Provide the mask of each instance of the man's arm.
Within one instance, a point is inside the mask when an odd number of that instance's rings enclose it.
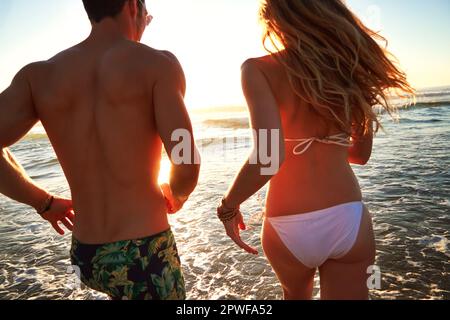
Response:
[[[170,178],[170,190],[173,196],[180,204],[175,206],[174,211],[179,210],[182,205],[194,190],[198,182],[200,167],[200,155],[195,143],[191,121],[184,102],[184,98],[186,89],[186,83],[183,71],[180,64],[173,55],[166,53],[167,57],[165,60],[164,72],[157,81],[153,89],[155,116],[158,131],[172,164]],[[174,138],[180,139],[183,134],[183,142],[186,147],[184,152],[189,154],[183,154],[179,152],[179,145],[181,140],[174,141]],[[180,154],[182,157],[185,161],[181,161]]]
[[[33,65],[24,68],[16,75],[11,84],[4,92],[0,94],[0,193],[14,200],[30,206],[41,212],[43,218],[50,222],[55,230],[60,234],[64,234],[63,229],[57,223],[61,222],[71,231],[74,216],[72,209],[72,201],[55,196],[53,202],[48,202],[50,196],[48,192],[39,186],[28,176],[23,168],[17,161],[7,148],[15,143],[19,140],[37,123],[38,119],[34,106],[31,90],[28,77]]]
[[[35,184],[29,177],[7,148],[15,143],[19,140],[37,123],[38,119],[34,109],[33,101],[30,86],[28,80],[28,76],[31,66],[27,66],[18,73],[13,80],[9,88],[0,94],[0,149],[1,153],[0,160],[0,193],[12,199],[38,209],[48,196],[47,192]]]

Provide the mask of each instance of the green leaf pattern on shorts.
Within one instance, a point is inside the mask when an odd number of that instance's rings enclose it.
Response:
[[[82,276],[82,280],[88,287],[105,293],[116,299],[154,299],[148,290],[149,284],[156,291],[158,299],[168,300],[185,299],[185,285],[174,237],[172,232],[168,231],[155,238],[130,241],[121,241],[104,245],[98,248],[91,262],[92,268],[92,278],[87,278]],[[74,241],[72,248],[72,257],[80,267],[85,266],[86,262],[77,261],[75,253],[80,245]],[[142,281],[134,281],[131,276],[137,270],[147,278]]]

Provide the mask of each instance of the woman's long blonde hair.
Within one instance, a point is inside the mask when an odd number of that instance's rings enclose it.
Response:
[[[360,128],[365,134],[372,130],[375,134],[381,126],[373,107],[380,106],[392,115],[396,108],[389,102],[389,94],[395,92],[397,96],[414,96],[414,90],[407,81],[406,76],[390,59],[394,57],[376,41],[387,42],[385,38],[365,26],[360,19],[353,14],[341,0],[265,0],[262,5],[260,15],[266,29],[264,36],[264,46],[286,68],[291,85],[296,95],[330,124],[334,125],[344,132],[351,134],[352,127]],[[269,39],[275,50],[269,50],[267,44]]]

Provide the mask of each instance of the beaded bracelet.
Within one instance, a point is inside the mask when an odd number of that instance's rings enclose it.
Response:
[[[230,221],[236,217],[239,212],[239,209],[234,209],[233,211],[225,212],[218,210],[218,217],[222,222],[226,222]]]
[[[222,199],[222,204],[221,206],[217,208],[217,215],[219,219],[223,222],[227,222],[230,221],[236,217],[240,211],[240,207],[234,208],[230,208],[226,206],[225,202],[225,198]]]

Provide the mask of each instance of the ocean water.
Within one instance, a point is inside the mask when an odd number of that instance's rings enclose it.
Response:
[[[375,139],[373,158],[366,167],[354,166],[364,194],[364,200],[372,212],[377,246],[376,264],[381,270],[381,288],[370,291],[371,299],[450,299],[450,170],[450,151],[448,145],[450,138],[450,88],[439,88],[421,92],[417,106],[400,111],[400,123],[395,123],[383,116],[386,133],[380,133]],[[263,189],[241,207],[250,229],[243,234],[243,239],[259,249],[260,255],[256,257],[247,254],[239,249],[226,237],[222,226],[215,216],[215,208],[248,154],[251,144],[246,114],[235,111],[193,115],[196,135],[203,157],[203,164],[199,185],[182,211],[170,219],[177,240],[185,275],[188,299],[282,299],[282,291],[270,266],[263,255],[260,243],[261,219],[266,189]],[[83,287],[74,289],[75,278],[71,269],[68,255],[71,235],[59,236],[29,208],[0,196],[0,299],[108,299],[105,295]],[[68,186],[58,162],[42,128],[38,126],[25,138],[11,149],[33,179],[54,193],[69,196]],[[317,277],[313,296],[319,297]],[[168,172],[162,172],[161,177],[162,182]]]

